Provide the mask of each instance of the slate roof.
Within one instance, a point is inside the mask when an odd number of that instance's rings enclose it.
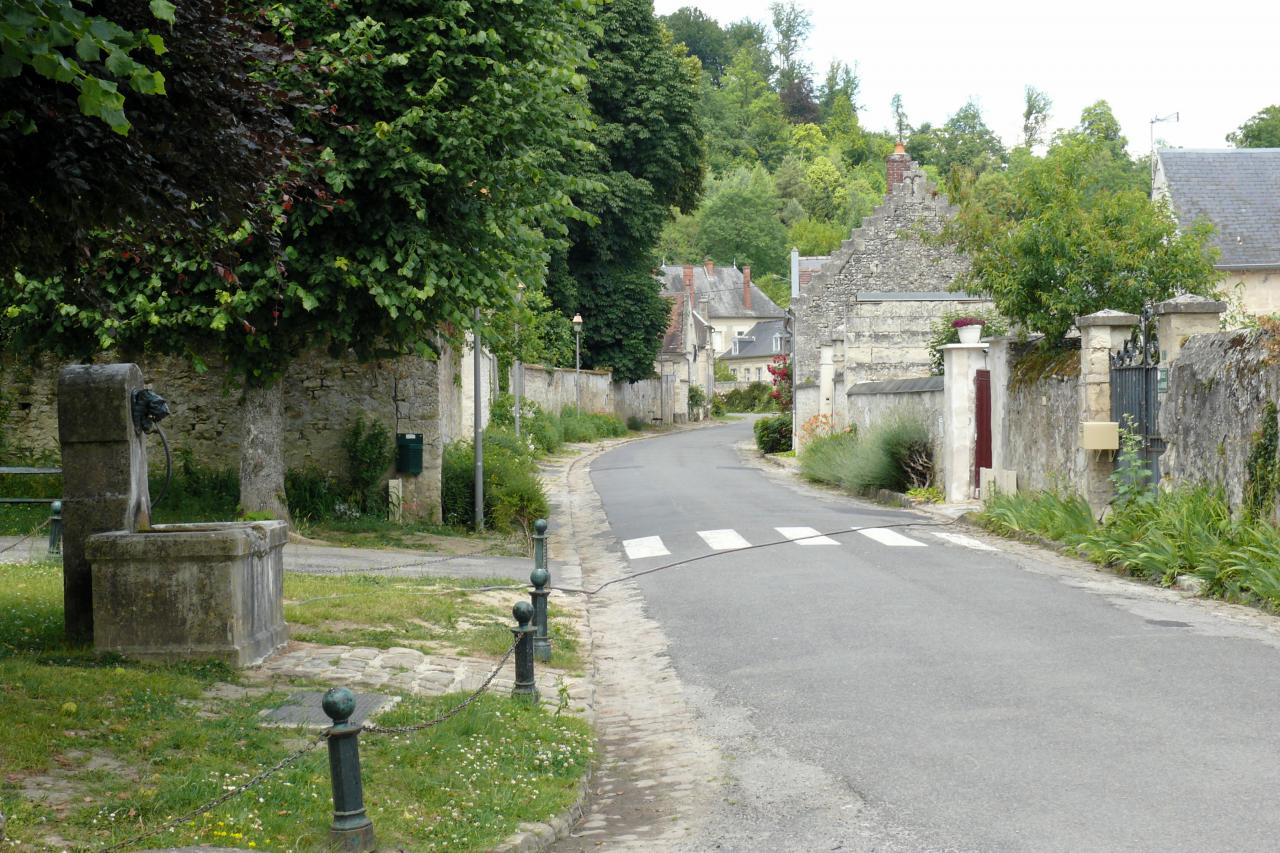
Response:
[[[1166,149],[1158,152],[1163,177],[1167,180],[1171,204],[1180,224],[1189,225],[1201,218],[1207,219],[1216,227],[1211,241],[1222,251],[1216,266],[1227,269],[1254,266],[1280,266],[1280,148],[1264,149]]]
[[[729,353],[720,356],[721,360],[731,361],[751,358],[755,359],[788,353],[789,349],[788,336],[784,330],[784,319],[757,322],[743,337],[737,338],[740,342],[738,354]],[[776,334],[783,334],[782,347],[778,352],[773,349],[773,339]]]
[[[715,266],[709,277],[704,265],[693,265],[693,282],[695,293],[695,308],[700,309],[703,300],[709,301],[708,320],[726,317],[757,317],[762,318],[785,317],[785,312],[769,299],[753,282],[750,286],[751,307],[747,308],[743,299],[743,276],[741,271],[734,267]],[[665,265],[660,269],[664,295],[670,298],[685,291],[684,278],[684,267],[679,265]]]
[[[676,293],[663,292],[671,304],[668,326],[664,334],[660,352],[665,355],[686,355],[692,348],[689,344],[685,320],[685,304],[687,296],[683,291]],[[708,346],[709,325],[698,312],[694,310],[692,317],[694,336],[693,346],[700,349]]]

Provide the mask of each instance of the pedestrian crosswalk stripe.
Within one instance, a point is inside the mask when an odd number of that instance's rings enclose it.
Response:
[[[776,530],[787,539],[795,541],[800,545],[833,545],[838,544],[835,539],[819,534],[817,530],[811,527],[777,527]]]
[[[623,545],[628,557],[632,559],[637,559],[670,555],[670,552],[664,545],[660,536],[649,536],[624,541]]]
[[[744,548],[750,547],[750,543],[735,530],[731,529],[715,529],[717,530],[698,531],[698,535],[705,541],[708,546],[714,550],[724,550]]]
[[[884,545],[896,547],[927,547],[925,543],[912,539],[893,530],[881,528],[866,528],[856,530],[861,534]]]
[[[976,550],[989,551],[998,551],[999,549],[971,537],[960,534],[945,532],[933,531],[933,535],[939,538],[952,543]]]

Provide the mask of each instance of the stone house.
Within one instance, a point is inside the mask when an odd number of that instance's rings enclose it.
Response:
[[[1280,312],[1280,148],[1263,149],[1162,149],[1157,152],[1152,190],[1153,200],[1167,199],[1177,220],[1186,227],[1199,220],[1208,220],[1215,228],[1211,241],[1221,252],[1215,267],[1221,272],[1221,290],[1236,312],[1258,315]]]
[[[885,200],[806,281],[802,262],[798,296],[791,301],[796,321],[797,420],[801,425],[818,414],[829,415],[837,428],[848,424],[848,396],[861,383],[927,376],[930,372],[929,343],[935,321],[946,313],[990,304],[988,300],[949,290],[957,276],[968,268],[968,259],[948,246],[921,238],[938,234],[957,211],[899,144],[886,163],[888,186]]]
[[[716,355],[722,355],[731,350],[733,337],[746,334],[760,320],[785,318],[785,312],[751,281],[751,266],[745,265],[740,270],[734,266],[717,266],[709,260],[700,265],[664,265],[661,269],[664,294],[669,296],[692,292],[692,307],[710,326]]]
[[[701,411],[692,414],[698,420],[709,411],[707,407],[714,393],[715,382],[714,373],[715,353],[713,345],[714,329],[704,314],[709,302],[704,301],[699,312],[692,268],[688,266],[689,274],[680,276],[674,288],[670,278],[665,279],[662,294],[670,303],[669,321],[655,363],[655,371],[661,378],[671,377],[689,387],[701,388],[706,403]]]
[[[735,337],[730,351],[721,356],[720,360],[729,367],[737,381],[772,383],[772,377],[767,368],[777,355],[788,355],[790,351],[791,337],[785,326],[785,319],[763,320],[751,328],[746,335]]]

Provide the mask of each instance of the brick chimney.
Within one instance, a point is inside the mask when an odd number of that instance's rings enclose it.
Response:
[[[743,299],[744,307],[749,310],[752,308],[751,289],[751,270],[750,265],[744,265],[742,269],[743,281]]]
[[[895,186],[903,181],[905,175],[912,165],[912,159],[905,151],[904,144],[900,141],[895,144],[895,151],[886,159],[887,194],[891,194]]]
[[[694,270],[693,265],[689,264],[683,265],[683,282],[686,292],[692,294],[694,290]]]

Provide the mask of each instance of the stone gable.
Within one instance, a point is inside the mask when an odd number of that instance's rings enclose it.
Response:
[[[937,234],[957,210],[914,163],[910,163],[882,203],[807,282],[802,282],[800,296],[793,302],[797,315],[797,376],[801,381],[817,378],[820,346],[830,344],[833,338],[847,339],[846,371],[850,382],[927,374],[928,370],[927,346],[932,319],[972,299],[962,294],[945,294],[956,277],[968,268],[969,259],[947,247],[927,244],[917,236],[923,232]]]

